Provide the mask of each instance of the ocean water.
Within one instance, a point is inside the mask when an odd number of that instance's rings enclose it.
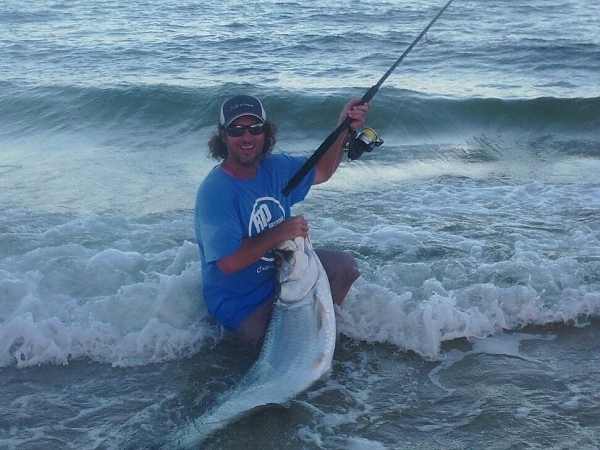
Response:
[[[0,388],[0,449],[116,449],[165,448],[170,435],[204,412],[243,375],[255,360],[207,317],[200,291],[199,258],[192,225],[196,188],[215,162],[206,157],[206,143],[215,127],[221,102],[241,91],[259,96],[279,129],[277,151],[309,156],[333,129],[346,100],[364,95],[444,5],[438,1],[319,1],[193,2],[189,1],[0,1]],[[355,162],[344,162],[332,180],[313,189],[295,212],[309,218],[314,246],[347,250],[357,258],[362,275],[337,313],[339,336],[331,374],[287,405],[256,412],[211,437],[201,448],[328,449],[600,449],[600,30],[600,6],[595,0],[497,1],[456,0],[382,86],[365,123],[380,133],[386,143]]]

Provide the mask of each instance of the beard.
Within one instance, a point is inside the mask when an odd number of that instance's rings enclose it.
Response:
[[[246,152],[241,150],[238,152],[232,153],[231,156],[235,159],[237,163],[243,166],[247,167],[255,165],[262,157],[263,153],[262,150],[259,152],[251,151],[253,152]]]

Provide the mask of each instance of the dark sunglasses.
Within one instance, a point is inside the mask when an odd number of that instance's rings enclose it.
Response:
[[[257,123],[248,126],[236,125],[231,125],[225,128],[226,133],[231,137],[242,137],[246,130],[253,136],[260,135],[264,133],[264,123]]]

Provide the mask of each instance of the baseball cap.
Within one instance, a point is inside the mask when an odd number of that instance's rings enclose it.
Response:
[[[226,127],[230,125],[234,120],[242,116],[249,115],[256,117],[265,123],[266,119],[266,114],[261,102],[255,97],[247,95],[237,95],[230,98],[224,102],[221,108],[220,121],[221,126]]]

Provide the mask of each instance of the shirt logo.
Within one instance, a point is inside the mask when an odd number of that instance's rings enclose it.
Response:
[[[248,236],[254,236],[259,234],[265,230],[272,228],[285,220],[285,210],[279,201],[272,197],[261,197],[256,200],[253,206],[248,228]],[[271,262],[275,260],[270,251],[269,256],[262,256],[262,260]]]

